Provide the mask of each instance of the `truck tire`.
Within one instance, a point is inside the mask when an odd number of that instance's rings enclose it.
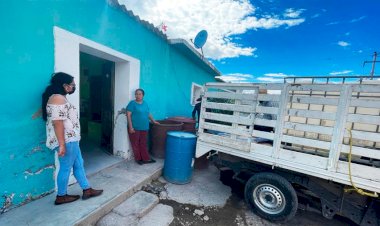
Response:
[[[273,173],[259,173],[254,175],[247,181],[244,192],[246,201],[249,205],[254,213],[255,213],[261,217],[273,222],[284,222],[290,220],[296,213],[298,206],[298,199],[295,191],[291,184],[284,178],[277,174]]]

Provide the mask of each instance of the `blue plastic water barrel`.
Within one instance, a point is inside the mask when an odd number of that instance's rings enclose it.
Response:
[[[193,168],[192,163],[195,152],[196,138],[194,134],[186,132],[176,131],[171,131],[167,133],[166,148],[164,167],[163,175],[165,179],[169,182],[176,184],[185,184],[191,182]]]

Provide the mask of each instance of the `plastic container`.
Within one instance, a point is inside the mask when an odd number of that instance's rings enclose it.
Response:
[[[152,155],[156,158],[165,158],[165,152],[166,144],[167,132],[172,131],[181,131],[184,123],[165,120],[159,120],[157,121],[161,124],[151,124],[150,137],[151,147],[150,151]]]
[[[186,117],[176,116],[178,117],[173,117],[167,118],[167,120],[175,122],[180,122],[184,124],[182,130],[187,132],[194,133],[196,132],[196,121],[194,119]]]
[[[164,164],[163,176],[168,182],[176,184],[185,184],[191,182],[192,175],[193,169],[193,158],[195,154],[196,137],[193,133],[172,131],[167,133],[166,150],[166,156]]]

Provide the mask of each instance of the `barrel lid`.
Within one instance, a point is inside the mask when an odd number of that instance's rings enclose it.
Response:
[[[169,136],[171,136],[183,138],[185,139],[196,138],[196,136],[194,134],[186,132],[178,131],[171,131],[166,134]]]

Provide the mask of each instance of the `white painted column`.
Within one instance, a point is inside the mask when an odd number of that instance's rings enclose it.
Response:
[[[114,154],[122,157],[128,159],[132,158],[132,154],[128,135],[127,124],[127,120],[125,115],[125,111],[122,111],[127,105],[130,101],[134,99],[134,92],[139,86],[140,62],[136,60],[128,62],[119,62],[115,64],[115,84],[114,121],[114,139],[113,144]]]

